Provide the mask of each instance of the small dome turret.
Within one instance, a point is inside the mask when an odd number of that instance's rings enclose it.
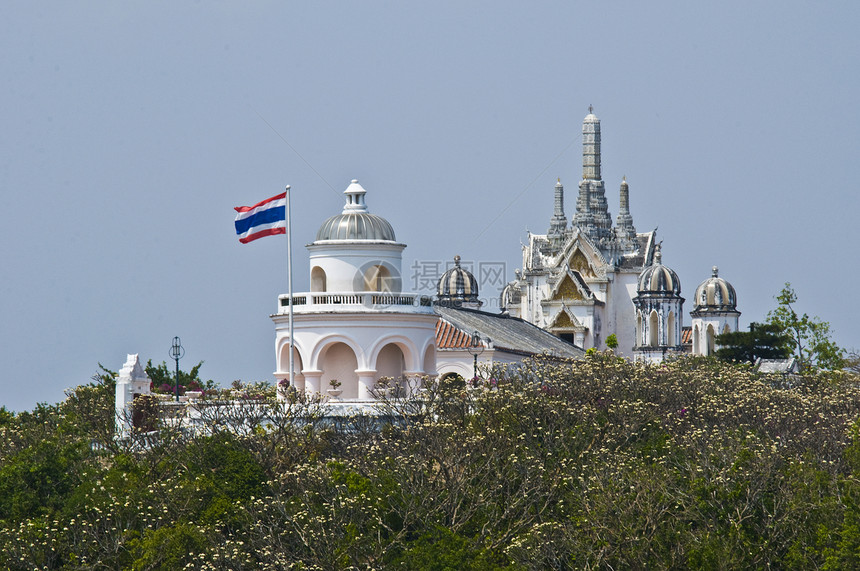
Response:
[[[478,298],[478,286],[477,281],[473,274],[460,266],[460,255],[454,257],[454,266],[442,274],[437,286],[437,298],[439,303],[447,305],[481,304]]]
[[[696,289],[693,301],[695,303],[693,312],[732,312],[737,311],[737,299],[735,289],[728,281],[718,276],[718,269],[715,265],[712,269],[712,277],[702,282]]]
[[[637,290],[639,295],[670,295],[679,296],[681,292],[680,280],[675,272],[662,264],[662,256],[660,244],[658,245],[654,257],[654,264],[645,268],[642,272],[639,277]]]
[[[347,241],[361,240],[366,241],[396,241],[394,230],[389,222],[380,216],[369,213],[365,201],[366,190],[354,179],[345,191],[346,201],[342,213],[328,218],[320,227],[316,236],[316,241],[342,240]]]

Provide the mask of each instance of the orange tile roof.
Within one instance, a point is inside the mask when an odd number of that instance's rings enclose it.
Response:
[[[682,328],[681,341],[682,344],[692,344],[692,329],[693,328],[689,327]]]
[[[437,321],[435,339],[436,337],[436,347],[439,349],[444,349],[467,348],[472,346],[472,339],[471,335],[457,328],[451,324],[441,319]]]

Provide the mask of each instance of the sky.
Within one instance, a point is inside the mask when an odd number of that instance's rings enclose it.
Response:
[[[622,176],[630,183],[630,210],[640,233],[658,228],[665,263],[678,273],[687,300],[716,264],[737,290],[742,326],[765,319],[785,281],[796,289],[799,310],[829,321],[838,345],[860,349],[857,296],[860,156],[860,4],[854,1],[668,2],[254,2],[184,1],[50,3],[12,0],[0,4],[0,195],[6,215],[0,233],[0,405],[18,411],[64,399],[64,389],[88,382],[100,364],[118,371],[129,353],[173,366],[168,350],[175,335],[186,349],[183,370],[203,360],[201,377],[219,382],[273,380],[276,297],[287,290],[286,241],[277,237],[240,245],[233,230],[234,206],[251,205],[291,186],[295,292],[309,289],[307,250],[321,222],[343,208],[342,192],[354,177],[365,187],[370,211],[388,219],[404,244],[404,288],[426,290],[419,275],[454,258],[503,269],[507,280],[514,278],[527,232],[547,232],[557,177],[566,185],[566,214],[572,217],[581,169],[581,123],[591,104],[602,123],[603,176],[614,221]],[[502,283],[490,279],[480,296],[495,299]]]

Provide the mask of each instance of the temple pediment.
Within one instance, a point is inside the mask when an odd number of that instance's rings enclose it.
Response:
[[[568,267],[563,272],[553,288],[549,297],[551,301],[594,301],[594,295],[579,272]]]
[[[563,304],[558,313],[552,319],[547,329],[554,333],[565,332],[582,332],[588,329],[578,321],[575,315],[573,315]]]
[[[554,267],[559,268],[566,266],[580,274],[584,279],[606,279],[608,264],[600,250],[581,232],[576,231],[555,260]]]

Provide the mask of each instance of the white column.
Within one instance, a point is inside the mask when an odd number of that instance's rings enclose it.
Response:
[[[375,386],[377,370],[356,370],[356,374],[358,375],[358,399],[363,400],[373,399],[374,398],[371,391]]]
[[[303,370],[302,373],[304,377],[304,388],[307,393],[320,393],[321,389],[320,384],[323,371],[319,370]]]

